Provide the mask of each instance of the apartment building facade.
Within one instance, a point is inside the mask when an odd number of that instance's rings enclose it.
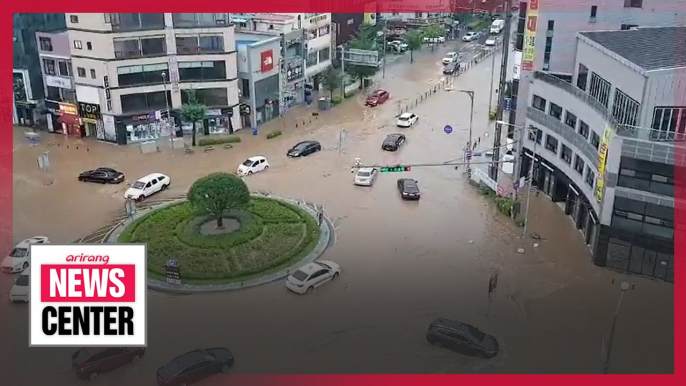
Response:
[[[200,134],[232,133],[242,127],[238,109],[237,54],[235,46],[234,28],[227,13],[71,13],[66,15],[77,101],[100,106],[100,115],[96,123],[96,135],[98,139],[121,144],[129,144],[182,134],[191,130],[192,122],[183,122],[179,112],[193,92],[199,102],[207,106],[207,117],[198,125]]]
[[[686,40],[686,26],[611,31],[583,32],[578,34],[571,80],[542,71],[534,71],[526,100],[526,135],[523,139],[520,173],[526,176],[534,158],[533,184],[561,206],[584,236],[596,264],[667,281],[674,281],[674,237],[683,237],[684,230],[675,229],[675,216],[680,215],[675,205],[675,196],[681,193],[675,183],[675,169],[686,166],[683,152],[675,151],[675,143],[686,140],[686,51],[673,43]]]

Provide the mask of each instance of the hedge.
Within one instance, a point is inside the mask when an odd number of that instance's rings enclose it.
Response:
[[[272,139],[282,135],[282,132],[279,130],[276,130],[269,132],[266,136],[267,139]]]
[[[238,136],[234,135],[213,135],[211,136],[202,137],[198,139],[198,146],[204,146],[215,145],[231,143],[240,143],[242,139]]]

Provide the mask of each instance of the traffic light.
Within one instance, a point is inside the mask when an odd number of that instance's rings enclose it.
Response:
[[[411,171],[411,167],[409,166],[403,166],[397,165],[399,166],[391,166],[381,167],[380,170],[381,173],[390,173],[403,172],[407,172]]]

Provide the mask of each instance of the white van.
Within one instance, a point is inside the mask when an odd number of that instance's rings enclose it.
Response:
[[[9,298],[11,302],[29,302],[29,282],[30,268],[27,268],[19,275],[15,282],[10,291]]]
[[[490,28],[490,33],[493,34],[499,34],[503,29],[505,24],[505,20],[501,19],[500,19],[493,21],[493,22]]]

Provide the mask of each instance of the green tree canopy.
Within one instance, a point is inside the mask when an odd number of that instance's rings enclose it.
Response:
[[[192,146],[196,146],[196,138],[197,128],[196,126],[197,122],[205,118],[207,109],[205,105],[200,103],[197,97],[195,90],[191,89],[186,91],[187,95],[187,103],[183,104],[180,113],[182,120],[186,122],[192,122]]]
[[[348,48],[353,49],[367,50],[372,51],[384,46],[376,44],[377,34],[377,28],[368,24],[362,24],[353,38],[348,44]],[[346,73],[354,80],[360,80],[360,88],[362,87],[364,79],[372,77],[378,70],[377,67],[357,65],[350,65],[346,64],[345,67]]]
[[[187,196],[188,201],[200,212],[213,215],[216,219],[218,228],[223,227],[223,221],[222,217],[226,210],[244,208],[249,204],[250,198],[250,193],[248,187],[242,179],[232,174],[219,172],[210,174],[195,181],[189,190]]]
[[[421,49],[422,45],[423,36],[421,30],[412,30],[407,32],[406,37],[408,48],[410,52],[411,64],[414,60],[413,55],[413,51]]]
[[[329,91],[333,99],[333,93],[337,88],[341,86],[342,75],[341,75],[340,71],[335,70],[333,67],[329,67],[322,75],[322,84],[325,90]]]

